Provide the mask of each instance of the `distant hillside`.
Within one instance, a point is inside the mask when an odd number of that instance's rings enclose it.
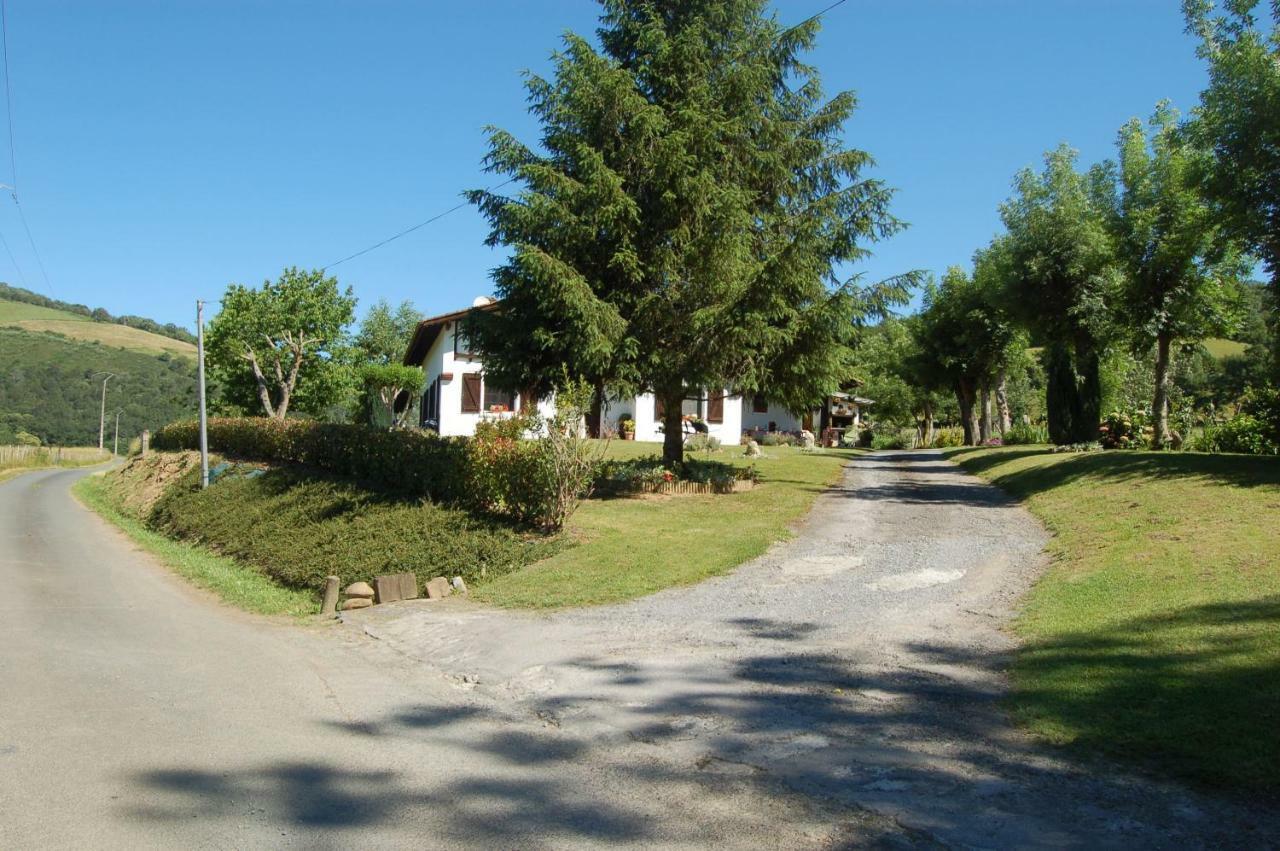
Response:
[[[153,355],[165,353],[191,358],[195,357],[195,347],[190,342],[113,321],[95,319],[92,315],[7,298],[16,289],[0,284],[0,327],[14,327],[33,332],[54,332],[73,339],[89,341]],[[157,328],[164,327],[148,320],[144,320]]]
[[[160,323],[150,318],[133,315],[113,315],[103,307],[90,308],[85,305],[57,300],[23,288],[0,283],[0,301],[9,301],[47,308],[99,323],[120,325],[190,344],[196,344],[195,335],[183,327],[170,323]]]
[[[108,382],[106,441],[111,442],[116,410],[120,410],[120,439],[122,448],[145,428],[153,430],[176,419],[192,416],[196,410],[194,360],[165,351],[155,354],[144,348],[119,348],[117,343],[0,327],[0,444],[13,443],[19,430],[34,434],[47,444],[92,446],[97,444],[102,379],[94,373],[109,372],[117,374]],[[80,320],[35,319],[18,321],[61,321],[111,330],[114,326]],[[115,330],[165,339],[119,325]]]

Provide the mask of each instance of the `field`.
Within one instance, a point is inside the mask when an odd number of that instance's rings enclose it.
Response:
[[[52,447],[10,446],[0,445],[0,482],[29,470],[50,467],[81,467],[103,462],[109,457],[109,453],[101,452],[95,447]]]
[[[1171,775],[1217,788],[1280,795],[1280,582],[1280,459],[1245,456],[1133,452],[1053,454],[1037,448],[952,450],[952,459],[1020,498],[1055,534],[1049,548],[1053,565],[1029,595],[1015,630],[1025,643],[1013,669],[1014,713],[1029,729],[1054,743],[1132,761],[1160,775]]]
[[[105,345],[150,354],[166,353],[188,357],[195,357],[195,347],[188,343],[118,324],[94,321],[86,317],[48,307],[0,299],[0,327],[16,327],[26,331],[58,333],[72,339],[99,343]]]
[[[826,450],[808,455],[793,447],[761,447],[767,457],[755,461],[762,483],[750,492],[724,495],[599,499],[588,500],[571,520],[568,532],[578,543],[550,558],[479,587],[475,596],[498,606],[540,608],[603,604],[639,597],[672,586],[686,585],[723,573],[764,552],[769,545],[788,536],[790,526],[806,513],[816,496],[836,479],[855,450]],[[612,457],[626,458],[661,452],[659,444],[613,441],[607,450]],[[749,463],[738,446],[729,446],[709,457],[743,466]]]

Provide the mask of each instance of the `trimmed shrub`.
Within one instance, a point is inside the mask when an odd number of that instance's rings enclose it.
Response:
[[[711,453],[719,451],[721,447],[721,441],[717,438],[711,435],[702,433],[698,433],[688,437],[685,443],[685,451],[692,453],[702,452]]]
[[[324,423],[308,420],[282,420],[259,418],[211,418],[208,423],[209,449],[234,458],[306,465],[404,495],[423,496],[442,502],[467,502],[469,498],[468,440],[461,438],[443,438],[429,432],[379,429],[361,425]],[[151,444],[159,451],[199,450],[199,434],[197,421],[183,421],[162,427],[154,436]]]
[[[554,554],[570,543],[561,536],[526,535],[502,521],[420,499],[390,496],[339,478],[315,475],[296,468],[275,468],[256,475],[242,465],[232,465],[208,490],[198,489],[198,468],[190,469],[161,496],[147,518],[148,525],[166,534],[200,544],[251,565],[287,587],[320,590],[327,574],[339,573],[344,583],[370,580],[379,573],[413,572],[421,583],[436,576],[461,576],[471,585],[520,568]]]

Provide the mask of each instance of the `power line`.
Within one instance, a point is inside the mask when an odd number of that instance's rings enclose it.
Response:
[[[469,201],[464,201],[419,223],[365,248],[321,267],[321,272],[326,271],[330,268],[373,251],[387,244],[422,228],[469,205]],[[488,188],[486,192],[495,190],[518,179],[513,177],[507,180]]]
[[[41,256],[36,244],[18,196],[16,164],[16,151],[8,52],[7,43],[7,0],[0,0],[0,46],[2,46],[7,122],[10,151],[11,177],[10,193],[41,273],[48,293],[52,295],[53,289]]]
[[[322,273],[333,267],[371,252],[420,229],[469,205],[470,202],[464,201],[419,223],[356,252],[321,267]],[[778,40],[822,17],[849,0],[837,0],[825,8],[781,32],[778,37]],[[485,190],[490,192],[515,181],[519,177],[512,177]]]

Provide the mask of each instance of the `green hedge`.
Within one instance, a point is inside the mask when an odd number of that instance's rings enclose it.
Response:
[[[463,438],[443,438],[428,432],[389,430],[360,425],[320,423],[308,420],[279,420],[264,418],[211,418],[208,423],[209,449],[231,457],[266,462],[303,464],[402,494],[425,497],[444,503],[468,503],[473,499],[468,441]],[[158,450],[196,450],[200,447],[197,421],[180,421],[158,430],[151,443]]]

